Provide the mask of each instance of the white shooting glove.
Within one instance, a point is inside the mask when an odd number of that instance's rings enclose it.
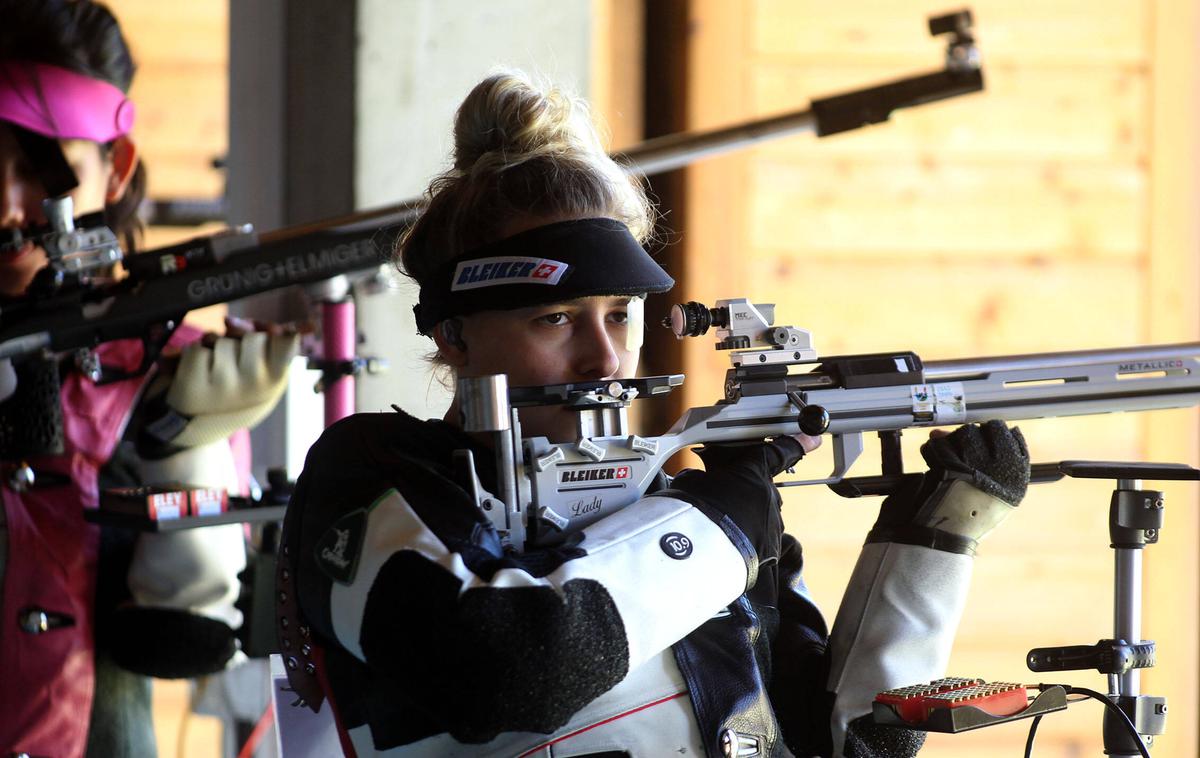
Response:
[[[931,470],[910,476],[885,500],[853,572],[837,615],[830,640],[831,670],[828,688],[835,696],[831,726],[834,756],[914,755],[923,740],[923,733],[874,725],[869,716],[874,695],[883,690],[929,681],[943,676],[958,622],[965,604],[977,543],[1012,512],[1024,496],[1030,475],[1029,454],[1020,431],[997,421],[967,425],[946,436],[931,439],[920,449]]]
[[[163,395],[161,384],[149,399],[146,419],[138,438],[138,451],[144,457],[158,457],[224,439],[238,429],[254,427],[271,411],[286,389],[290,362],[298,352],[300,339],[298,334],[268,335],[263,332],[251,332],[239,338],[221,337],[210,348],[197,341],[183,349],[177,369]]]

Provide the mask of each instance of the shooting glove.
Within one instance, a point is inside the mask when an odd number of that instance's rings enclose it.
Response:
[[[778,561],[783,524],[780,511],[781,497],[771,478],[792,466],[804,456],[804,449],[797,440],[789,436],[784,436],[765,443],[707,445],[696,451],[706,466],[704,471],[687,469],[675,477],[667,494],[690,503],[723,528],[737,546],[745,539],[754,550],[758,567]],[[731,533],[729,523],[738,530]]]
[[[286,389],[289,366],[299,347],[299,336],[295,334],[271,335],[261,332],[251,332],[239,338],[219,337],[211,348],[197,341],[183,349],[178,366],[168,384],[162,381],[148,393],[146,419],[137,439],[138,453],[147,458],[159,458],[181,450],[208,444],[225,438],[238,429],[254,427],[271,411]]]
[[[876,524],[868,536],[867,543],[891,542],[926,546],[947,551],[973,554],[978,542],[995,528],[1024,498],[1030,475],[1029,453],[1020,430],[1008,428],[1002,421],[992,420],[981,425],[967,424],[946,436],[931,438],[920,449],[930,469],[925,474],[908,477],[899,488],[884,500]]]
[[[907,732],[874,725],[870,719],[871,701],[878,691],[943,677],[958,622],[967,599],[976,544],[1016,508],[1026,492],[1030,471],[1029,455],[1021,433],[997,420],[964,426],[949,435],[930,439],[920,450],[930,468],[925,474],[912,474],[885,500],[848,583],[831,633],[829,691],[835,695],[830,724],[834,756],[877,755],[911,755],[920,744]]]

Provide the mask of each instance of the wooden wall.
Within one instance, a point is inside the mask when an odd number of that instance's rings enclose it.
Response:
[[[643,99],[644,91],[643,72],[645,51],[644,0],[591,0],[593,40],[587,96],[595,117],[606,133],[609,150],[620,150],[640,142],[643,137],[644,109]]]
[[[139,67],[131,93],[138,109],[135,136],[148,162],[151,196],[163,198],[217,198],[224,192],[223,173],[212,166],[213,159],[224,157],[227,143],[227,100],[228,82],[227,5],[217,0],[168,4],[151,0],[113,0],[109,4],[120,21]]]
[[[1034,4],[1007,0],[973,2],[987,91],[898,114],[892,123],[821,140],[801,135],[690,168],[685,288],[678,300],[744,296],[776,304],[778,320],[811,330],[821,354],[913,349],[927,360],[1196,340],[1200,337],[1197,309],[1196,134],[1197,11],[1187,2],[1049,0]],[[857,0],[836,4],[811,0],[694,0],[689,88],[691,128],[709,128],[806,107],[810,99],[941,67],[944,44],[928,37],[924,16],[945,8],[906,0]],[[1032,646],[1092,643],[1112,634],[1112,556],[1106,531],[1110,484],[1074,481],[1036,487],[1016,514],[984,544],[949,672],[1003,681],[1037,681],[1023,663]],[[1143,692],[1170,696],[1171,722],[1154,755],[1197,755],[1197,490],[1188,485],[1168,487],[1167,524],[1160,543],[1146,550],[1146,616],[1142,634],[1159,642],[1159,668],[1143,676]],[[1023,422],[1035,462],[1065,458],[1199,462],[1194,410]],[[806,547],[809,585],[830,619],[878,501],[841,500],[826,490],[787,490],[785,521]],[[1039,731],[1037,756],[1099,754],[1100,707],[1093,703],[1045,719]],[[923,756],[1019,756],[1027,722],[956,736],[932,736]],[[701,339],[686,348],[687,403],[708,404],[719,396],[726,360]],[[1051,678],[1103,690],[1107,681],[1094,671]],[[906,460],[915,468],[924,433],[905,436]],[[803,474],[824,476],[831,462],[813,459]]]

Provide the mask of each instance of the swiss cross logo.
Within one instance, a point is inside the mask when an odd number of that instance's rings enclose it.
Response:
[[[617,467],[615,478],[620,479],[625,479],[629,477],[630,471],[629,467],[625,466]]]
[[[550,263],[542,263],[536,268],[532,274],[532,277],[538,279],[549,279],[558,270],[558,266]]]

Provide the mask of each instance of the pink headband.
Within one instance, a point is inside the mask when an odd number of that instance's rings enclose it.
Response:
[[[109,83],[60,67],[36,62],[0,60],[0,120],[7,121],[47,137],[63,139],[84,139],[104,143],[129,132],[133,124],[135,112],[133,104],[119,88]]]

